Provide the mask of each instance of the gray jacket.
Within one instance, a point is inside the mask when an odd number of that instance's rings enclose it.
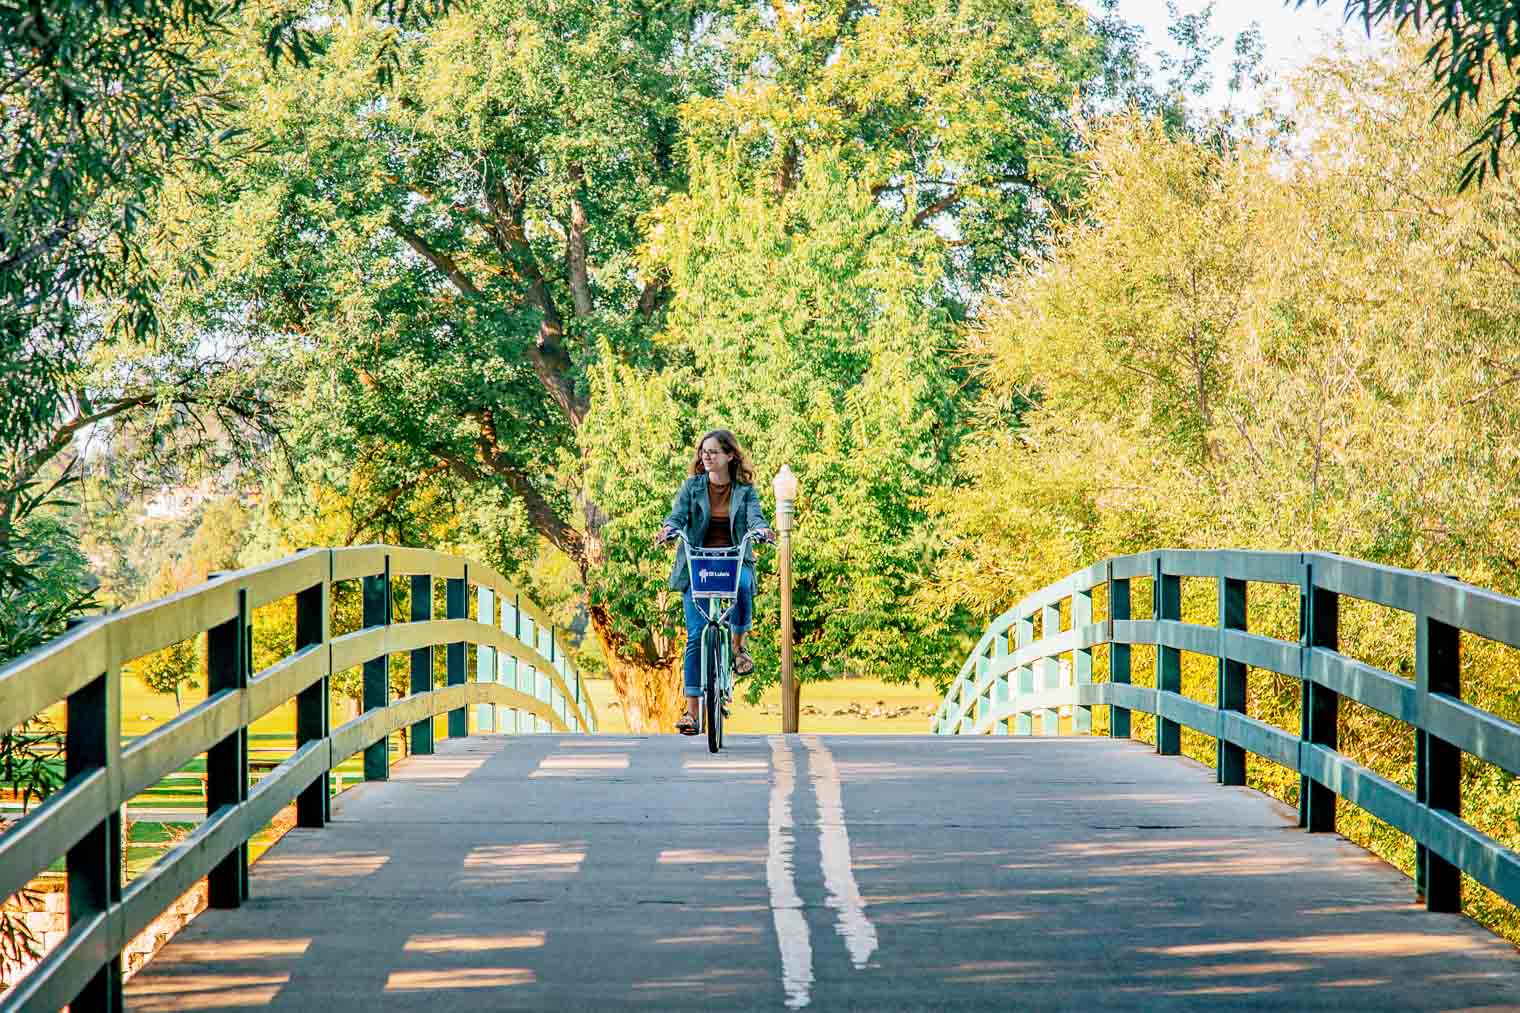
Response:
[[[681,531],[692,545],[700,546],[704,538],[708,521],[711,514],[707,474],[688,477],[674,498],[671,512],[664,522],[667,526]],[[758,495],[753,485],[742,484],[735,482],[730,499],[730,543],[737,546],[747,533],[769,526],[762,511]],[[689,577],[684,545],[678,545],[674,566],[669,584],[671,589],[684,591],[688,587]],[[754,562],[752,549],[747,547],[744,562],[750,565]]]

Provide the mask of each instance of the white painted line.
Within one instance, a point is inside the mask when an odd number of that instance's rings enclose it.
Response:
[[[878,937],[874,926],[865,913],[865,903],[861,896],[854,876],[850,845],[842,802],[841,785],[832,753],[816,736],[803,736],[802,740],[809,750],[809,774],[819,807],[819,836],[822,869],[828,894],[827,905],[837,910],[837,931],[844,940],[855,969],[863,969],[878,946]]]
[[[813,978],[810,937],[800,898],[797,892],[792,868],[793,826],[791,799],[795,784],[795,771],[791,749],[783,737],[773,736],[770,740],[772,755],[772,780],[769,804],[769,842],[766,866],[767,883],[782,964],[782,981],[788,1009],[798,1009],[808,1006]]]

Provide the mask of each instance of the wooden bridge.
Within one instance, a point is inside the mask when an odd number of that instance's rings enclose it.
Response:
[[[69,784],[0,840],[0,885],[7,896],[62,857],[70,879],[70,936],[0,1001],[5,1009],[173,1010],[675,1008],[962,1009],[985,1008],[1520,1009],[1520,953],[1457,912],[1463,872],[1515,902],[1520,856],[1462,820],[1459,762],[1464,753],[1520,771],[1520,728],[1462,702],[1458,677],[1463,633],[1516,645],[1520,603],[1452,580],[1319,555],[1159,552],[1111,560],[1048,587],[991,624],[933,722],[956,737],[736,737],[719,756],[680,736],[599,736],[584,691],[540,613],[490,570],[434,553],[370,547],[311,551],[82,628],[0,672],[0,718],[12,725],[63,699],[68,706]],[[118,700],[121,664],[201,631],[209,631],[210,699],[123,751]],[[197,753],[208,752],[207,820],[133,883],[121,884],[119,805]],[[1419,738],[1420,782],[1411,793],[1338,753],[1334,720],[1341,695],[1406,721]],[[1405,680],[1338,653],[1339,598],[1358,597],[1411,613],[1420,633],[1416,680]],[[1331,832],[1338,796],[1372,811],[1421,845],[1421,905],[1403,874]],[[123,986],[118,955],[135,932],[203,875],[209,877],[211,907]],[[1306,689],[1299,735],[1247,715],[1245,666],[1296,676]],[[249,790],[246,726],[294,697],[298,713],[298,749]],[[248,619],[254,608],[294,596],[297,651],[260,673],[249,672]],[[1298,643],[1246,630],[1246,590],[1253,581],[1298,587],[1302,603]],[[1301,813],[1243,786],[1248,754],[1288,767],[1306,779]],[[381,666],[391,653],[444,648],[448,684],[434,688],[429,654],[413,693],[392,701]],[[340,728],[328,727],[326,678],[365,664],[367,711]],[[355,579],[366,588],[365,629],[332,637],[326,617],[334,582]],[[1209,704],[1181,694],[1180,652],[1218,659],[1218,696]],[[249,870],[244,842],[293,799],[300,824]],[[474,704],[498,727],[548,734],[468,734],[462,719],[435,745],[430,717]],[[1181,579],[1217,584],[1217,625],[1182,622]],[[370,781],[328,802],[326,774],[338,760],[365,750]],[[1176,755],[1184,725],[1218,741],[1218,771]],[[396,574],[414,579],[412,622],[392,622],[387,590]],[[417,755],[390,766],[385,736],[411,724]],[[1135,644],[1155,649],[1155,687],[1130,681]],[[1155,713],[1157,748],[1128,738],[1134,712]],[[1131,618],[1129,581],[1153,586],[1151,617]],[[433,580],[445,581],[446,618],[431,618]],[[465,682],[467,644],[477,648],[483,681]],[[1097,707],[1114,733],[1090,736]]]

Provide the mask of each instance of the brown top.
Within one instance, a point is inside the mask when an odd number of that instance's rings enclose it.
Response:
[[[709,548],[731,547],[730,526],[730,505],[732,484],[718,486],[709,482],[708,489],[710,515],[702,546]]]

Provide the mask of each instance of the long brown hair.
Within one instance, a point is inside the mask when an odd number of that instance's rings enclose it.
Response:
[[[730,430],[720,428],[708,431],[697,441],[690,472],[692,476],[703,475],[706,470],[702,462],[701,449],[704,443],[711,438],[717,440],[724,451],[732,455],[729,465],[731,482],[739,484],[753,485],[753,470],[746,453]]]

